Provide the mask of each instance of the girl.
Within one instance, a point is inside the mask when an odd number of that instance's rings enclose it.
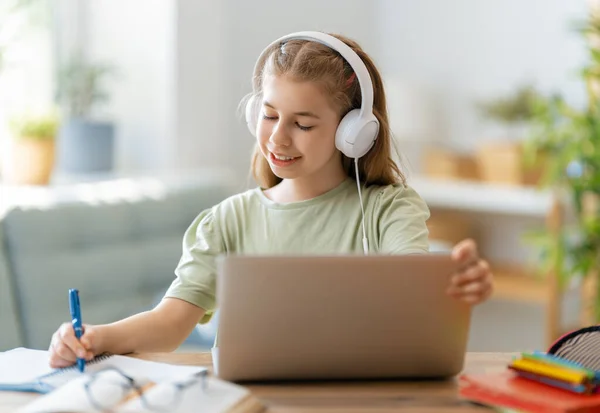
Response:
[[[253,91],[247,104],[247,122],[257,141],[252,160],[252,172],[260,187],[234,196],[199,214],[186,232],[183,242],[183,255],[175,271],[176,277],[161,303],[153,309],[107,325],[87,325],[80,341],[75,337],[71,323],[64,323],[52,337],[50,348],[52,367],[61,367],[73,364],[78,356],[87,359],[104,352],[117,354],[174,350],[185,340],[199,322],[207,322],[215,309],[215,256],[228,253],[255,254],[327,254],[372,252],[382,254],[426,253],[428,249],[427,206],[414,190],[407,186],[404,177],[391,157],[392,139],[389,128],[385,94],[380,74],[367,54],[354,42],[344,37],[312,32],[288,36],[266,48],[257,63],[253,80]],[[488,298],[492,290],[492,275],[487,263],[479,258],[474,241],[466,240],[453,247],[452,256],[462,269],[451,278],[447,294],[476,305]]]

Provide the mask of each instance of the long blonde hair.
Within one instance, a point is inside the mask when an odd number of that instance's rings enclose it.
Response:
[[[298,40],[290,40],[282,45],[273,45],[267,53],[263,67],[253,79],[254,90],[243,102],[252,97],[257,106],[262,102],[262,81],[266,74],[278,76],[285,75],[299,81],[311,81],[321,86],[335,108],[339,110],[340,119],[351,110],[361,106],[361,94],[360,87],[349,64],[335,50],[314,41]],[[380,124],[379,133],[374,145],[366,155],[359,159],[358,166],[361,181],[367,185],[386,185],[405,182],[405,177],[392,157],[393,141],[389,125],[385,94],[381,75],[371,59],[356,42],[337,34],[330,34],[350,46],[364,62],[372,79],[374,96],[373,111]],[[255,145],[251,163],[251,173],[261,188],[271,188],[283,180],[275,175],[257,145]],[[342,165],[348,176],[355,179],[355,161],[342,154]]]

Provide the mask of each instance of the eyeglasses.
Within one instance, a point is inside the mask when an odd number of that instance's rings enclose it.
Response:
[[[201,391],[205,391],[207,387],[207,380],[208,372],[204,370],[195,374],[185,381],[164,383],[160,385],[160,389],[149,393],[144,392],[144,386],[140,386],[133,378],[116,368],[112,367],[95,372],[85,384],[86,394],[93,407],[101,411],[106,411],[127,400],[131,397],[131,391],[136,394],[145,408],[152,411],[161,412],[172,410],[180,401],[182,392],[197,383],[201,383]]]

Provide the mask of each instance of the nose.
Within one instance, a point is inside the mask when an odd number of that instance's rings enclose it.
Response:
[[[290,136],[286,133],[286,128],[279,122],[273,129],[269,140],[276,146],[290,146],[291,142]]]

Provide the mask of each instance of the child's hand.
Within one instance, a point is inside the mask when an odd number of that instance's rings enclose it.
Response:
[[[58,330],[53,334],[49,349],[50,353],[50,366],[54,368],[58,368],[70,366],[74,364],[78,357],[90,360],[98,353],[99,343],[101,339],[100,334],[97,327],[90,325],[83,325],[84,333],[79,341],[76,337],[72,324],[73,323],[67,322],[62,324]]]
[[[476,244],[473,240],[467,239],[457,244],[452,251],[452,259],[459,264],[459,270],[452,276],[450,286],[447,292],[452,296],[474,305],[483,302],[491,295],[493,288],[493,275],[487,262],[479,257]]]

